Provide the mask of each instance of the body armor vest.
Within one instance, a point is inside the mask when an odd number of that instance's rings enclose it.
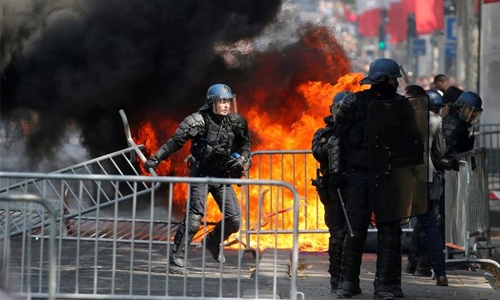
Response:
[[[230,152],[233,147],[234,135],[229,117],[221,118],[220,123],[214,121],[208,113],[202,113],[204,118],[204,128],[203,133],[195,136],[192,141],[191,152],[196,161],[200,161],[200,169],[210,168],[214,171],[225,171],[225,164],[230,156]]]

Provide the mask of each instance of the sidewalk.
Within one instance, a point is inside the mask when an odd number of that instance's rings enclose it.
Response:
[[[61,247],[62,256],[58,264],[59,278],[57,290],[62,296],[58,299],[69,299],[77,296],[98,299],[117,299],[122,293],[129,300],[133,294],[134,299],[151,299],[155,296],[169,295],[171,300],[175,298],[190,299],[216,299],[241,297],[254,299],[257,291],[261,299],[289,299],[291,290],[290,270],[292,254],[290,249],[277,250],[267,249],[255,256],[250,252],[242,252],[231,249],[225,249],[226,262],[222,264],[217,262],[198,244],[194,244],[190,247],[188,264],[189,276],[167,274],[167,245],[150,245],[146,243],[122,244],[115,248],[111,242],[87,240],[84,241],[65,241]],[[485,276],[486,270],[477,268],[475,272],[456,267],[455,269],[447,268],[449,286],[445,287],[435,286],[435,280],[402,274],[402,286],[406,299],[415,300],[425,299],[484,300],[500,299],[500,291],[492,288]],[[328,266],[328,256],[326,252],[300,252],[298,260],[297,291],[303,295],[303,299],[329,300],[336,299],[336,295],[330,293]],[[363,293],[352,299],[372,299],[376,257],[375,253],[364,253],[360,279]],[[18,270],[23,264],[18,256],[12,255],[11,283],[16,285],[21,283],[26,284]],[[34,267],[30,280],[32,290],[47,290],[47,282]],[[495,260],[500,261],[500,230],[492,230],[492,244],[496,247]],[[40,253],[39,247],[46,246],[41,239],[31,241],[33,253]],[[18,237],[11,240],[12,249],[22,249],[23,238]],[[403,257],[403,271],[406,264],[406,253]]]
[[[448,263],[447,274],[449,282],[449,286],[443,287],[435,285],[435,281],[430,278],[424,278],[402,273],[402,287],[405,294],[405,299],[412,300],[430,299],[479,300],[493,300],[500,299],[500,289],[493,289],[486,277],[487,271],[483,269],[476,269],[476,271],[468,270],[461,266],[453,266]],[[336,299],[335,295],[330,293],[329,275],[327,271],[328,267],[328,257],[327,253],[318,253],[302,252],[299,256],[299,262],[298,291],[303,293],[306,299],[313,299],[317,300],[330,299]],[[364,253],[360,279],[363,293],[352,298],[354,299],[373,299],[373,282],[375,269],[376,255],[373,253]],[[492,259],[498,262],[500,261],[500,228],[495,227],[491,229],[491,243],[495,248]],[[403,255],[403,271],[407,261],[407,255]],[[497,288],[500,288],[500,283],[496,282]]]
[[[443,287],[435,285],[435,281],[430,278],[423,278],[403,273],[402,278],[402,285],[405,295],[404,299],[419,300],[423,299],[488,300],[493,300],[500,299],[500,290],[494,290],[487,281],[484,276],[485,271],[478,268],[476,272],[456,269],[452,270],[448,269],[447,274],[449,282],[449,286]],[[298,280],[298,291],[304,293],[306,299],[314,299],[318,300],[329,299],[336,299],[336,296],[330,293],[329,274],[327,273],[328,265],[328,255],[325,253],[301,253],[299,259],[301,268],[300,268]],[[376,255],[372,253],[364,253],[360,279],[361,281],[362,294],[352,298],[354,299],[373,299],[373,283],[375,267]],[[406,263],[406,254],[403,257],[403,270]]]

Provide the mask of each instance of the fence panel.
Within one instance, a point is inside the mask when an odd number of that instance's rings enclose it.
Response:
[[[488,174],[487,152],[485,148],[481,148],[459,154],[457,157],[460,161],[460,168],[458,172],[452,171],[446,171],[445,176],[446,183],[445,186],[445,243],[448,248],[462,251],[464,255],[457,258],[448,259],[447,262],[485,262],[500,267],[498,263],[492,260],[486,259],[479,259],[480,255],[474,251],[477,242],[485,240],[486,244],[485,248],[492,248],[490,241],[490,236]]]
[[[74,299],[258,299],[297,299],[299,293],[296,286],[298,263],[298,223],[299,197],[294,187],[287,183],[274,180],[237,180],[206,178],[128,176],[61,174],[17,173],[0,172],[0,178],[30,182],[34,181],[59,182],[64,186],[71,185],[80,191],[90,183],[100,186],[106,185],[115,189],[107,194],[115,196],[111,199],[96,195],[95,212],[83,214],[85,207],[71,204],[87,202],[88,194],[81,192],[68,197],[73,216],[69,222],[63,218],[58,224],[56,243],[56,262],[53,266],[57,269],[55,294],[57,298]],[[256,218],[249,223],[254,224],[252,239],[246,239],[244,225],[240,232],[230,237],[222,250],[227,259],[224,264],[215,261],[200,240],[221,219],[219,214],[207,210],[199,233],[195,237],[186,257],[188,275],[169,274],[168,258],[177,226],[189,206],[189,186],[196,183],[211,184],[233,184],[240,196],[240,204],[258,202],[259,200],[247,200],[245,195],[259,197],[264,203],[268,199],[288,199],[290,206],[286,213],[269,215],[280,208],[277,203],[252,213]],[[47,233],[44,225],[36,229],[28,225],[21,231],[32,233],[30,256],[23,247],[23,238],[19,234],[11,238],[12,249],[20,249],[18,255],[10,258],[13,265],[26,265],[28,257],[40,257],[32,271],[48,263],[43,247],[39,247]],[[27,289],[36,289],[38,295],[43,297],[47,292],[46,281],[43,276],[31,281],[12,270],[20,285]],[[119,191],[122,186],[132,187],[130,201],[115,201],[121,199]],[[289,224],[291,229],[283,235],[274,224]],[[141,194],[143,185],[150,186],[161,183],[161,187]],[[5,228],[9,228],[7,217],[0,224]],[[0,195],[9,197],[12,190],[7,189]],[[218,212],[215,203],[206,205]],[[101,201],[112,204],[105,207],[100,206]]]
[[[475,148],[485,148],[488,161],[489,190],[500,190],[500,124],[480,124],[475,126],[473,131],[475,136]]]
[[[82,182],[40,178],[36,179],[26,179],[20,178],[0,178],[0,194],[33,194],[49,200],[56,209],[57,213],[56,219],[64,218],[69,219],[79,214],[81,215],[95,211],[98,197],[101,206],[111,205],[113,200],[124,201],[132,198],[132,192],[141,193],[148,193],[150,188],[156,188],[142,183],[137,187],[133,187],[130,182],[122,182],[119,189],[111,182],[101,182],[89,180]],[[71,175],[75,174],[88,175],[101,174],[118,176],[128,174],[140,175],[136,169],[134,156],[137,151],[137,147],[131,147],[53,172],[51,174]],[[0,234],[8,231],[11,234],[21,234],[23,222],[23,206],[11,207],[10,215],[11,219],[10,228],[4,228],[1,222],[6,216],[0,202]],[[35,210],[31,212],[32,218],[30,225],[34,228],[41,227],[46,216],[42,211]],[[74,199],[70,205],[68,199]],[[85,201],[79,203],[80,199]]]
[[[13,228],[7,224],[14,221],[9,213],[11,206],[18,210],[20,206],[24,207],[20,215],[16,215],[16,219],[22,220],[21,226],[23,230],[21,235],[15,233],[15,238],[10,231],[5,231],[0,234],[0,288],[8,292],[28,298],[41,296],[51,300],[56,299],[55,293],[57,284],[56,277],[56,246],[55,242],[56,232],[56,214],[51,204],[47,200],[37,196],[27,194],[25,195],[0,195],[0,201],[7,217],[1,221],[7,223],[6,229]],[[31,216],[33,211],[44,213],[47,217],[42,219],[42,226],[47,229],[47,239],[35,239],[30,229],[33,220]]]

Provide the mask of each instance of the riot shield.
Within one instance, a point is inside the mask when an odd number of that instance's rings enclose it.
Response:
[[[375,215],[376,222],[404,219],[427,212],[428,178],[429,143],[428,132],[428,96],[418,98],[375,101],[369,104],[368,110],[369,134],[369,164],[370,183],[369,194],[371,207]]]

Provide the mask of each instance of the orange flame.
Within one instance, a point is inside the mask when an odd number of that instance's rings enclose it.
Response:
[[[257,69],[253,70],[254,84],[251,79],[246,81],[247,87],[240,87],[238,94],[240,100],[244,94],[252,101],[239,101],[239,108],[249,123],[253,144],[252,151],[265,150],[298,150],[311,149],[312,136],[317,129],[325,126],[324,117],[329,114],[329,107],[335,94],[341,91],[358,91],[368,88],[359,84],[363,76],[359,73],[349,73],[349,62],[341,48],[330,31],[322,27],[308,33],[297,46],[290,47],[285,55],[281,52],[263,54],[255,57]],[[249,187],[249,216],[243,216],[249,219],[250,229],[259,226],[261,230],[279,228],[291,230],[294,222],[298,221],[300,229],[318,229],[315,224],[320,224],[319,229],[325,229],[323,204],[318,205],[316,190],[308,181],[316,176],[315,166],[308,169],[308,174],[293,174],[293,164],[316,165],[312,156],[284,160],[284,170],[259,170],[260,179],[284,178],[286,182],[296,182],[298,186],[306,186],[306,191],[298,191],[302,197],[308,197],[301,200],[299,220],[293,220],[293,199],[290,192],[285,191],[283,195],[278,195],[280,191],[273,189],[264,193],[255,187]],[[307,234],[299,237],[299,250],[322,251],[328,249],[328,234]],[[145,123],[140,126],[138,135],[135,139],[138,144],[145,144],[147,153],[151,155],[159,146],[155,133],[156,125]],[[293,242],[289,234],[279,235],[277,244],[274,236],[264,234],[259,237],[259,247],[272,247],[291,248]],[[182,154],[173,155],[158,173],[163,175],[174,174],[182,174],[186,175],[186,171],[174,170],[174,166],[183,164],[174,164],[171,160],[180,155],[186,158],[188,146],[182,148]],[[207,205],[207,214],[206,219],[210,222],[218,222],[221,218],[218,208],[210,195]],[[178,203],[185,203],[187,191],[173,192]],[[173,121],[167,126],[163,124],[161,128],[175,129],[177,125]],[[258,217],[259,206],[262,211],[260,221]],[[238,196],[241,191],[240,187],[235,187]],[[281,201],[278,209],[275,199]],[[246,203],[240,203],[244,212]],[[250,244],[256,242],[251,235]],[[273,78],[265,82],[261,78]],[[287,58],[293,61],[284,62]],[[333,86],[330,82],[337,82]]]

